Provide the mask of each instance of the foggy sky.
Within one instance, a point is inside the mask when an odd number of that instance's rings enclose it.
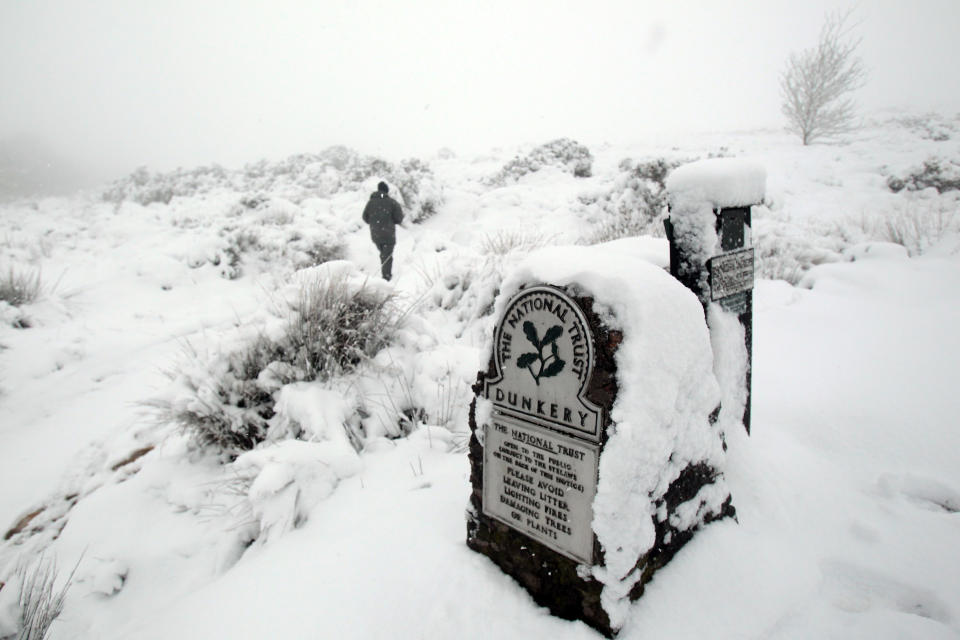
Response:
[[[342,144],[391,159],[429,155],[445,145],[459,152],[478,152],[500,145],[541,142],[564,135],[588,144],[636,141],[651,132],[782,127],[777,81],[789,52],[814,45],[826,11],[848,8],[850,3],[830,0],[576,1],[487,0],[478,2],[345,0],[248,2],[242,0],[88,1],[0,0],[0,139],[32,135],[94,171],[120,174],[142,163],[156,170],[216,162],[229,166]],[[864,109],[897,106],[959,113],[960,3],[956,0],[860,0],[855,9],[861,56],[870,71],[869,84],[857,94]]]

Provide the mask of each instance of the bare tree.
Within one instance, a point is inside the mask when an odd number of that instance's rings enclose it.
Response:
[[[817,139],[847,132],[855,128],[855,106],[850,94],[866,82],[866,70],[856,52],[861,40],[851,38],[847,24],[850,12],[827,14],[816,47],[791,54],[786,67],[780,78],[782,101],[782,111],[788,120],[788,130],[799,134],[805,146]]]

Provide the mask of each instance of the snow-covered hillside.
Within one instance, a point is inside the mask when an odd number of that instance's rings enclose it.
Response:
[[[7,203],[0,208],[0,278],[40,277],[40,297],[17,307],[0,301],[0,536],[0,638],[16,629],[19,569],[41,558],[57,563],[61,584],[74,572],[51,638],[594,638],[585,624],[554,619],[484,557],[466,549],[464,512],[470,490],[465,446],[467,404],[494,321],[492,307],[502,279],[537,247],[598,242],[641,232],[647,259],[664,266],[668,250],[662,232],[663,179],[671,168],[698,158],[736,155],[767,168],[767,198],[752,214],[761,277],[755,290],[753,434],[729,433],[725,473],[739,517],[707,526],[651,583],[630,612],[620,638],[956,638],[960,636],[960,442],[954,366],[960,355],[960,191],[949,188],[960,173],[960,120],[932,116],[879,118],[845,143],[805,147],[781,132],[745,132],[658,139],[636,146],[594,145],[588,172],[583,147],[570,141],[464,159],[445,149],[432,158],[389,166],[342,149],[234,171],[210,168],[152,177],[142,173],[94,194]],[[233,363],[256,340],[279,340],[296,311],[301,287],[333,269],[344,287],[389,296],[399,319],[391,342],[373,357],[313,379],[294,367],[242,379]],[[225,455],[200,447],[173,417],[178,407],[244,414],[206,381],[229,379],[230,389],[266,390],[269,401],[255,450]],[[359,213],[381,177],[406,198],[411,220],[398,230],[393,283],[380,282],[378,258]]]

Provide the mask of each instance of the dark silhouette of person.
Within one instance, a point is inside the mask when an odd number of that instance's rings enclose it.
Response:
[[[369,200],[364,209],[362,217],[363,221],[369,225],[372,240],[379,251],[382,277],[389,281],[392,276],[393,252],[396,241],[395,226],[401,223],[403,219],[403,212],[400,204],[388,195],[389,187],[385,182],[380,181],[376,192],[372,193]]]

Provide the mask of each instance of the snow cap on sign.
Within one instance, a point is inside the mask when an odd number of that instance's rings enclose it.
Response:
[[[666,184],[671,204],[675,205],[679,201],[689,202],[693,201],[711,204],[715,208],[757,205],[765,198],[766,171],[763,166],[753,161],[736,158],[712,158],[698,161],[680,166],[669,175]]]

